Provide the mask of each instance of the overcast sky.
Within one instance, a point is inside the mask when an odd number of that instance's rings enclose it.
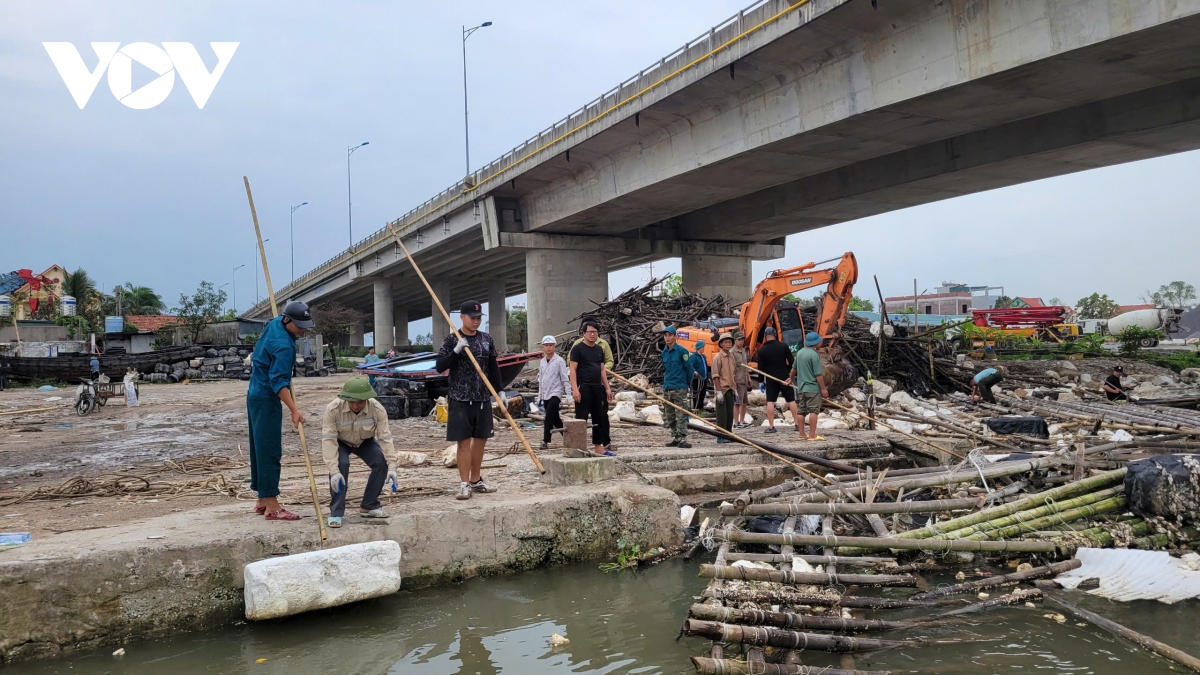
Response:
[[[429,2],[69,2],[0,0],[0,270],[85,267],[106,291],[125,281],[153,287],[171,304],[203,280],[225,285],[236,275],[238,307],[245,309],[254,293],[254,241],[241,176],[250,177],[277,287],[290,280],[289,205],[310,202],[295,213],[295,271],[298,276],[347,246],[346,147],[370,141],[353,156],[354,239],[360,239],[451,184],[463,175],[461,26],[494,21],[469,40],[473,166],[488,162],[739,10],[749,0],[610,0],[602,5],[544,0]],[[855,251],[866,282],[875,273],[887,295],[911,293],[914,276],[923,291],[944,281],[1005,286],[1008,293],[1074,301],[1096,290],[1129,304],[1147,289],[1177,279],[1197,283],[1200,153],[1195,152],[1062,177],[909,209],[789,237],[786,259],[755,264],[755,273]],[[90,69],[96,64],[89,42],[193,42],[210,70],[215,63],[211,41],[241,43],[203,110],[198,109],[178,77],[169,98],[152,110],[125,108],[102,79],[84,110],[78,109],[41,42],[74,42]],[[644,280],[649,272],[641,267],[611,276],[613,294]],[[655,274],[679,270],[678,259],[655,263]],[[133,89],[154,78],[135,64]],[[412,334],[428,331],[428,320],[413,324]]]

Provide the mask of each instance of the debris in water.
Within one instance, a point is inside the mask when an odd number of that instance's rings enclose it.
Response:
[[[559,647],[564,645],[569,644],[570,640],[559,634],[556,632],[551,635],[550,639],[550,643],[552,647]]]
[[[120,649],[115,650],[112,654],[113,657],[123,657],[127,651],[123,648],[118,648]]]

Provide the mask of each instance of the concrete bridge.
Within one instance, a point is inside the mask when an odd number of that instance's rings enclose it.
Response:
[[[568,329],[567,321],[607,296],[607,273],[663,258],[681,257],[684,286],[695,291],[742,299],[752,290],[751,261],[783,257],[785,235],[898,209],[1066,173],[1200,148],[1200,0],[761,0],[393,222],[448,308],[472,297],[503,308],[505,296],[528,293],[529,340]],[[408,322],[434,313],[428,295],[385,227],[280,290],[280,298],[341,302],[369,312],[380,348],[407,342]],[[489,331],[503,336],[503,312],[492,310]],[[444,322],[434,318],[435,342],[446,333]],[[245,315],[261,316],[270,309],[262,302]]]

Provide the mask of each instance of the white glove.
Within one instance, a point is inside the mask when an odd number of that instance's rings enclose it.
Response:
[[[505,391],[499,391],[498,394],[500,402],[501,407],[507,409],[507,402],[508,400]]]
[[[395,469],[389,469],[386,478],[385,483],[390,483],[393,490],[397,490],[398,475]]]
[[[454,349],[454,354],[461,354],[469,345],[469,344],[466,338],[462,338],[460,337]]]
[[[340,473],[335,473],[330,476],[330,483],[331,491],[335,493],[341,493],[345,488],[345,478]]]
[[[719,403],[723,403],[724,401],[724,397],[725,395],[723,391],[720,391],[716,393],[716,402]]]

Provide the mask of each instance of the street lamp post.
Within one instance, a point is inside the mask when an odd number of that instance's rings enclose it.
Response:
[[[350,158],[355,151],[360,148],[369,144],[369,142],[363,142],[356,146],[348,147],[347,154],[347,170],[348,192],[348,215],[349,237],[349,245],[352,249],[354,243],[352,231],[352,210],[351,187],[351,167]]]
[[[464,126],[465,148],[465,172],[464,176],[470,176],[469,143],[468,100],[467,73],[466,48],[466,40],[476,31],[481,28],[491,26],[492,22],[486,21],[478,26],[469,29],[463,24],[462,29],[463,74],[464,86]]]
[[[291,213],[289,217],[289,232],[291,255],[291,281],[294,283],[295,278],[294,273],[294,239],[293,220],[294,212],[303,206],[308,204],[308,202],[304,202],[298,205],[291,206]]]
[[[228,282],[226,282],[219,287],[219,290],[224,289],[225,287],[230,285],[230,283]]]
[[[241,268],[246,266],[243,264],[233,268],[232,273],[232,284],[233,304],[233,308],[236,314],[237,309],[236,308],[236,271]]]
[[[258,278],[259,272],[262,262],[262,255],[256,246],[254,254],[256,260],[255,281],[255,287],[256,291],[255,296],[255,305],[260,301]],[[263,248],[265,252],[265,243],[270,242],[269,238],[262,240]]]

